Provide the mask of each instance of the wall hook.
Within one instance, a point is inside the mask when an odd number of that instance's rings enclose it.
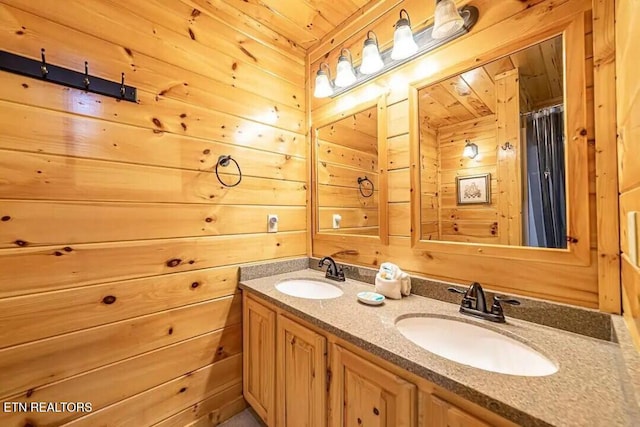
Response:
[[[9,52],[0,49],[0,70],[68,87],[132,102],[137,102],[137,88],[124,85],[124,75],[120,81],[112,81],[95,76],[89,75],[88,61],[85,61],[85,70],[72,70],[47,62],[45,48],[40,48],[41,57],[37,59],[22,56]]]
[[[124,98],[125,94],[125,72],[121,73],[121,83],[120,92],[121,98]]]
[[[40,71],[41,69],[42,78],[46,78],[48,74],[47,66],[46,65],[45,50],[43,47],[41,50],[41,64]]]
[[[240,184],[242,178],[242,174],[241,169],[237,161],[229,155],[220,155],[215,167],[215,173],[217,178],[220,183],[226,187],[234,187]],[[237,182],[232,184],[228,184],[222,181],[219,174],[218,169],[220,166],[225,167],[229,166],[230,162],[233,162],[238,170],[239,176]]]
[[[90,85],[90,83],[88,71],[88,63],[89,62],[85,61],[85,72],[83,82],[84,85],[86,90],[88,90]]]
[[[508,140],[506,143],[501,146],[502,150],[510,150],[514,148],[514,147]]]

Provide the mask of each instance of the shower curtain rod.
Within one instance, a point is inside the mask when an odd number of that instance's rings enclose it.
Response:
[[[520,113],[521,116],[524,116],[529,115],[543,111],[548,109],[560,107],[564,107],[564,105],[563,103],[559,103],[559,104],[552,105],[539,109],[525,113]]]

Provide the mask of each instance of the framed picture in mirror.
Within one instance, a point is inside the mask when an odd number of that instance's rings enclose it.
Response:
[[[457,205],[484,204],[489,204],[491,201],[490,184],[491,178],[491,174],[487,173],[488,174],[483,174],[468,176],[456,177],[457,198]]]

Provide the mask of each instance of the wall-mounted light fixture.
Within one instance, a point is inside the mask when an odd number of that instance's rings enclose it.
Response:
[[[412,31],[411,30],[410,18],[406,10],[402,9],[400,12],[400,18],[397,22],[394,34],[394,43],[391,58],[394,60],[400,60],[411,56],[418,51],[418,47],[414,40]],[[403,13],[405,14],[406,18],[403,18]]]
[[[343,48],[340,55],[337,66],[336,76],[334,84],[338,87],[346,87],[352,85],[357,79],[352,63],[352,56],[349,49]],[[344,53],[348,54],[348,58]]]
[[[358,70],[354,69],[350,52],[346,49],[342,49],[339,57],[335,83],[335,88],[330,78],[329,67],[327,63],[321,63],[317,72],[314,96],[318,98],[337,96],[405,63],[419,56],[445,44],[469,32],[478,19],[479,13],[477,8],[472,6],[466,6],[458,11],[453,0],[438,0],[436,4],[435,23],[414,34],[411,30],[410,20],[408,12],[403,8],[400,12],[400,18],[396,24],[393,47],[380,52],[377,38],[374,32],[369,30],[363,46],[362,57],[362,62]],[[348,58],[344,52],[349,52]]]
[[[323,98],[331,96],[334,93],[330,77],[330,72],[329,65],[325,62],[321,63],[317,72],[315,84],[314,97],[319,98]],[[323,68],[323,64],[326,68],[326,72]]]
[[[377,37],[373,31],[369,30],[367,34],[367,38],[364,43],[362,54],[362,63],[360,67],[360,73],[367,75],[373,74],[380,70],[384,67],[384,63],[380,55],[378,44]]]
[[[466,140],[466,143],[463,152],[463,156],[468,158],[470,159],[474,159],[478,154],[478,146],[474,143],[470,142],[470,140]]]
[[[454,34],[464,25],[464,19],[456,8],[454,0],[436,0],[435,16],[434,21],[434,25],[432,33],[432,37],[436,39],[442,39]]]

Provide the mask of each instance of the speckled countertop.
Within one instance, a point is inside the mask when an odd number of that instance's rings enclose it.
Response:
[[[357,302],[356,293],[365,290],[374,290],[371,285],[349,279],[341,284],[334,283],[344,291],[344,295],[335,299],[313,300],[293,297],[277,291],[274,285],[285,278],[307,278],[324,280],[324,274],[315,270],[304,269],[298,271],[247,280],[251,277],[241,278],[240,288],[251,292],[307,321],[372,353],[521,425],[528,426],[640,426],[638,406],[629,374],[624,367],[625,359],[618,344],[511,318],[504,324],[496,324],[459,314],[457,305],[414,295],[398,300],[387,300],[382,306],[372,307]],[[558,364],[559,372],[545,377],[521,377],[488,372],[451,361],[424,350],[402,336],[395,326],[397,317],[415,314],[446,317],[484,326],[524,342]]]

